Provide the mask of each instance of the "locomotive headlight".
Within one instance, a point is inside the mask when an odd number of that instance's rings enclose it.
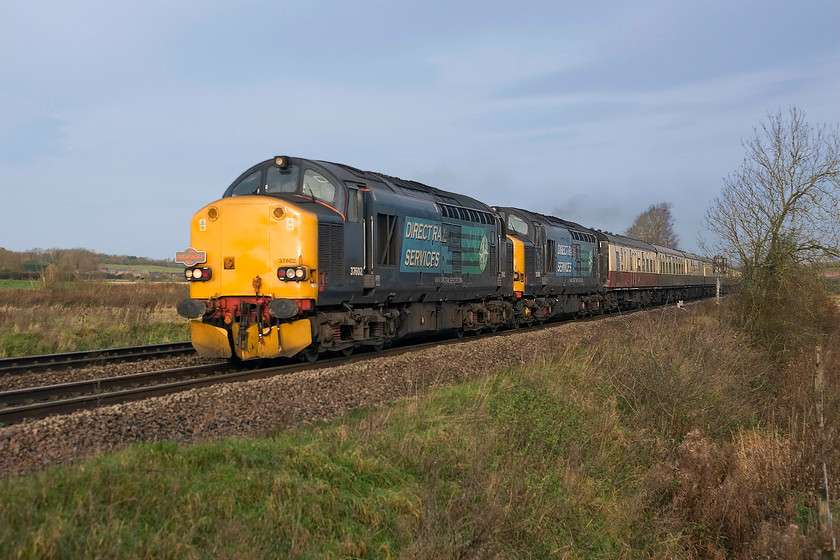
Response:
[[[306,279],[309,273],[309,269],[303,265],[302,267],[292,268],[278,268],[277,273],[278,279],[285,281],[302,281]]]
[[[206,281],[210,279],[212,275],[212,269],[205,267],[199,268],[193,268],[185,270],[185,276],[187,280],[192,281]]]

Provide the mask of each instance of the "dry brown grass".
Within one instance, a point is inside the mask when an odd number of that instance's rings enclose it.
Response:
[[[187,284],[171,283],[128,283],[74,282],[52,285],[39,289],[17,289],[0,291],[0,357],[50,353],[187,340],[189,336],[186,322],[177,315],[175,308],[177,301],[188,296]]]

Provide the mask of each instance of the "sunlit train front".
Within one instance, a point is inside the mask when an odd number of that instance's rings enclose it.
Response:
[[[300,189],[297,168],[289,167],[282,157],[273,165],[260,165],[245,172],[226,192],[223,198],[203,208],[193,216],[191,223],[191,249],[177,255],[176,260],[187,265],[185,273],[190,285],[190,298],[179,303],[177,312],[190,319],[192,343],[199,355],[207,357],[242,358],[292,356],[309,346],[312,340],[310,321],[302,317],[315,306],[318,294],[318,215],[289,200],[263,194],[284,192],[290,197],[301,196],[289,191]]]

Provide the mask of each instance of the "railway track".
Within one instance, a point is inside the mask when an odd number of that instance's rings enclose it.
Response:
[[[189,354],[193,354],[194,350],[190,342],[160,344],[97,350],[56,354],[7,358],[0,359],[0,375],[42,371],[49,369],[65,369],[117,362],[135,361],[154,358]]]
[[[365,352],[346,357],[339,355],[320,360],[315,363],[307,363],[272,360],[254,360],[235,364],[228,362],[165,370],[136,373],[127,375],[5,391],[0,392],[0,425],[10,425],[26,419],[42,418],[55,414],[66,414],[77,411],[149,398],[216,384],[246,381],[305,370],[314,370],[387,356],[392,356],[440,345],[461,343],[461,339],[451,338],[423,343],[396,347],[377,352]],[[480,336],[502,336],[524,332],[519,329]],[[558,325],[554,324],[531,327],[535,330]],[[476,339],[474,335],[466,339]]]
[[[365,352],[347,357],[339,355],[321,360],[316,363],[291,362],[287,360],[257,360],[235,363],[228,362],[140,373],[0,392],[0,425],[10,425],[29,418],[34,419],[41,418],[54,414],[66,414],[77,411],[149,398],[216,384],[246,381],[305,370],[314,370],[387,356],[392,356],[436,346],[461,343],[464,339],[458,338],[436,338],[430,342],[398,346],[378,352]],[[524,328],[467,336],[465,340],[472,340],[478,337],[499,337],[560,326],[566,321],[560,321]],[[596,316],[576,320],[580,322],[599,320]]]
[[[244,380],[261,376],[248,377],[255,370],[260,369],[263,376],[271,375],[280,368],[260,368],[258,363],[238,364],[222,363],[137,373],[120,376],[88,380],[0,392],[0,424],[9,425],[28,418],[41,418],[54,414],[61,414],[152,397],[217,383]]]

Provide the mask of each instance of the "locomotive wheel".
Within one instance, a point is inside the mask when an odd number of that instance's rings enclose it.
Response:
[[[353,346],[349,346],[351,347],[344,348],[340,350],[339,349],[339,354],[343,357],[349,357],[353,354],[354,348]]]
[[[373,352],[381,352],[384,348],[385,347],[385,343],[384,342],[371,345],[370,347]]]

